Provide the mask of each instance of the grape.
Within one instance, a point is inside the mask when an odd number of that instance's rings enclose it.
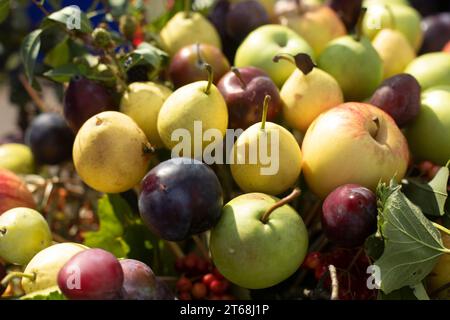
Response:
[[[322,222],[322,226],[326,236],[332,242],[343,247],[353,247],[362,245],[367,237],[376,231],[377,223],[377,212],[376,197],[373,192],[366,188],[355,184],[348,184],[339,187],[329,194],[323,203]]]
[[[125,300],[173,300],[175,297],[165,283],[157,279],[149,266],[139,261],[131,259],[124,259],[119,261],[124,274],[124,278],[121,295],[121,298]]]
[[[124,279],[124,275],[121,265],[114,255],[102,249],[89,249],[81,252],[72,257],[63,267],[58,274],[58,286],[66,297],[70,299],[95,300],[110,300],[119,298]]]
[[[166,240],[173,241],[185,240],[194,234],[203,232],[213,227],[219,219],[223,203],[223,192],[219,181],[214,172],[206,165],[199,161],[185,158],[174,158],[161,163],[150,171],[144,178],[142,184],[142,191],[139,198],[139,210],[142,218],[153,233]]]

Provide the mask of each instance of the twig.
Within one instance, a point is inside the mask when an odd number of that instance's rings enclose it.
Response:
[[[347,271],[349,271],[349,273],[351,269],[356,262],[359,257],[364,250],[364,249],[365,248],[361,247],[353,258],[348,267],[347,266]]]
[[[54,232],[52,232],[52,237],[55,242],[63,243],[66,242],[71,242],[71,241],[58,234]]]
[[[172,252],[177,259],[182,258],[185,256],[179,245],[177,243],[170,241],[165,241],[165,243]]]
[[[32,0],[33,3],[47,16],[51,15],[50,14],[45,8],[43,5],[44,1],[42,1]]]
[[[312,207],[306,214],[304,218],[304,222],[307,227],[308,227],[316,216],[316,213],[321,204],[321,201],[319,200],[317,201],[316,201]]]
[[[207,258],[208,262],[210,260],[209,253],[209,252],[205,245],[198,235],[193,235],[192,237],[198,248],[206,260]]]
[[[331,280],[331,290],[332,288],[331,295],[331,300],[338,300],[339,298],[339,284],[337,278],[337,274],[336,269],[334,265],[329,265],[328,268],[330,274]]]
[[[37,92],[28,82],[23,74],[19,74],[19,79],[26,91],[33,101],[37,106],[41,112],[45,112],[48,110],[47,109],[44,102]]]

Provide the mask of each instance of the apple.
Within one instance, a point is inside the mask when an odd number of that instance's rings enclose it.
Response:
[[[409,160],[409,153],[407,141],[393,119],[384,111],[370,104],[349,102],[342,104],[320,115],[311,125],[305,135],[302,146],[303,156],[303,169],[305,180],[312,191],[321,198],[325,198],[328,194],[339,186],[346,184],[357,184],[375,191],[379,180],[387,182],[394,176],[399,182],[405,174]]]
[[[33,196],[22,179],[12,172],[4,169],[0,169],[0,214],[13,208],[20,207],[25,207],[35,209],[36,205]]]
[[[304,260],[308,246],[308,233],[301,217],[293,208],[286,204],[294,193],[282,200],[262,193],[248,193],[235,198],[224,206],[220,220],[211,232],[210,247],[213,260],[220,273],[232,282],[244,288],[259,289],[275,285],[286,279],[296,271]],[[275,208],[274,204],[281,205]]]
[[[264,98],[267,94],[271,96],[269,104],[267,119],[269,121],[273,121],[282,109],[282,103],[278,89],[274,83],[263,70],[253,67],[244,67],[242,68],[236,68],[224,75],[218,84],[217,87],[224,98],[228,108],[229,118],[229,128],[238,129],[236,128],[246,129],[250,126],[260,121],[262,116],[262,109]]]
[[[438,165],[445,165],[450,159],[450,86],[443,86],[433,87],[427,90],[422,93],[422,105],[418,116],[407,129],[406,134],[413,156],[418,159],[428,160]]]
[[[292,54],[305,53],[313,57],[313,51],[309,44],[292,30],[285,26],[277,25],[265,25],[257,29],[250,33],[237,50],[235,60],[235,66],[240,67],[252,66],[264,69],[278,87],[281,87],[285,81],[292,73],[296,67],[285,61],[278,64],[272,61],[274,56],[280,53],[287,53]]]
[[[179,50],[174,56],[171,61],[168,72],[169,76],[176,88],[177,88],[196,81],[206,80],[208,79],[208,75],[204,67],[205,62],[211,65],[213,69],[214,78],[213,82],[215,85],[230,68],[229,62],[220,49],[208,44],[197,43],[186,46]]]
[[[10,170],[17,174],[30,174],[34,172],[34,160],[33,155],[30,148],[26,145],[17,143],[7,143],[0,146],[0,168]]]
[[[428,89],[428,88],[441,85],[450,85],[450,54],[443,52],[435,52],[422,55],[413,60],[406,68],[404,72],[410,74],[416,78],[421,86],[422,90]]]
[[[445,12],[427,17],[423,20],[422,25],[424,32],[424,39],[421,50],[422,53],[432,52],[441,50],[450,38],[450,12]]]

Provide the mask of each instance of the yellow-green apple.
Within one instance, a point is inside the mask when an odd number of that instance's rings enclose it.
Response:
[[[7,143],[0,146],[0,168],[10,170],[17,174],[30,174],[34,172],[34,158],[30,148],[26,144],[12,143]]]
[[[428,53],[420,56],[415,59],[406,67],[405,72],[410,74],[414,76],[419,82],[423,90],[432,87],[442,85],[450,85],[450,54],[443,52],[434,52],[432,53]]]
[[[291,74],[295,70],[295,66],[289,63],[284,61],[279,64],[275,63],[272,59],[276,54],[283,53],[296,54],[305,53],[313,57],[313,50],[305,40],[292,30],[285,26],[277,25],[265,25],[251,32],[238,48],[235,59],[235,66],[240,67],[253,66],[265,70],[279,88]]]
[[[236,197],[224,206],[219,223],[211,230],[210,247],[213,261],[221,273],[232,282],[245,288],[258,289],[269,287],[277,284],[291,276],[303,261],[308,247],[308,234],[302,219],[298,213],[284,201],[276,198],[262,193],[250,193]],[[275,209],[275,203],[281,206]]]
[[[20,207],[26,207],[34,209],[36,206],[32,193],[28,190],[26,185],[24,181],[18,176],[12,172],[4,169],[0,169],[0,215],[4,212],[13,208]]]
[[[320,115],[311,125],[305,135],[302,146],[303,156],[303,169],[305,180],[312,191],[323,199],[333,190],[339,186],[350,183],[362,185],[374,191],[380,180],[386,182],[395,177],[399,181],[404,177],[409,161],[409,153],[407,141],[401,131],[390,116],[382,110],[372,105],[352,102],[340,105]]]
[[[439,165],[445,165],[450,159],[450,86],[440,86],[430,88],[422,93],[422,104],[419,115],[407,128],[406,134],[411,150],[412,155],[418,159],[429,160]]]
[[[426,279],[426,287],[429,294],[430,295],[434,294],[436,298],[446,300],[450,300],[450,288],[448,285],[450,282],[450,254],[442,254],[437,263],[431,272]],[[446,248],[450,248],[450,235],[445,234],[441,232],[443,243]]]

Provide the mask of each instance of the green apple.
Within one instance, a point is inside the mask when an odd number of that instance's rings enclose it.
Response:
[[[415,59],[406,67],[405,72],[411,74],[417,79],[423,90],[431,87],[443,85],[450,85],[450,54],[445,52],[435,52],[429,53],[420,56]]]
[[[376,2],[367,4],[367,12],[364,17],[363,22],[363,34],[372,39],[373,39],[380,30],[388,28],[394,29],[399,31],[406,37],[413,48],[417,51],[421,46],[423,39],[423,33],[421,27],[421,16],[415,9],[409,6],[394,4],[387,5],[379,2]]]
[[[282,204],[279,199],[262,193],[250,193],[236,197],[224,206],[220,220],[211,232],[210,247],[213,261],[221,273],[232,282],[244,288],[259,289],[276,285],[290,276],[297,270],[303,261],[308,247],[308,233],[301,217],[293,208],[285,204],[272,211],[265,221],[262,216],[276,203]]]
[[[422,160],[429,160],[439,165],[445,165],[450,159],[450,86],[440,86],[430,88],[422,93],[422,105],[419,115],[410,125],[406,130],[406,134],[413,156]]]
[[[303,156],[303,171],[306,182],[312,191],[321,198],[325,198],[329,193],[339,186],[350,183],[359,184],[374,191],[380,181],[389,182],[394,176],[399,182],[405,175],[409,160],[409,153],[407,141],[393,119],[382,110],[369,104],[352,102],[340,105],[320,115],[311,125],[305,135],[302,146]]]
[[[279,88],[292,73],[296,67],[285,61],[277,64],[273,61],[273,57],[280,53],[286,53],[294,55],[300,53],[305,53],[313,57],[313,51],[309,44],[301,37],[297,33],[285,26],[277,25],[266,25],[258,28],[250,33],[238,48],[235,59],[235,66],[240,67],[253,66],[265,70]]]
[[[26,265],[36,253],[51,245],[52,241],[52,235],[47,222],[41,214],[33,209],[20,207],[5,211],[0,217],[0,257],[11,263],[19,265]]]
[[[33,155],[30,148],[24,144],[12,143],[0,145],[0,168],[5,169],[12,171],[17,174],[30,174],[34,172],[34,160]]]
[[[361,101],[371,95],[381,82],[383,77],[383,64],[381,59],[369,40],[365,37],[344,36],[331,41],[324,49],[319,57],[318,62],[318,67],[328,73],[336,79],[342,90],[347,101]]]

